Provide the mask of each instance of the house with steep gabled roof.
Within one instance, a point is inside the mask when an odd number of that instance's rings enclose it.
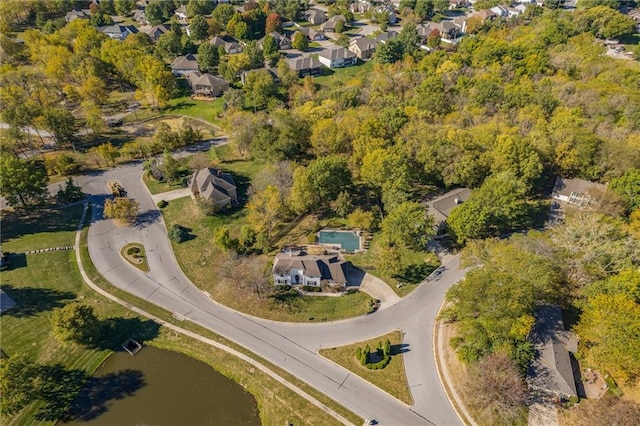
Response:
[[[326,39],[326,38],[323,32],[315,30],[311,28],[307,27],[302,27],[297,30],[306,36],[308,40],[313,41],[321,41]]]
[[[287,250],[277,254],[274,260],[272,271],[274,283],[276,285],[289,285],[293,286],[297,285],[318,287],[324,284],[342,288],[348,285],[348,276],[350,263],[340,258],[337,254],[321,255],[311,255],[299,250]]]
[[[126,39],[129,35],[138,33],[138,29],[134,26],[130,25],[121,25],[118,24],[114,25],[98,28],[99,31],[111,38],[122,41],[122,40]]]
[[[184,75],[192,91],[196,95],[210,97],[220,97],[225,91],[229,89],[229,84],[225,79],[208,73],[201,73],[197,71],[188,71]]]
[[[71,22],[77,19],[89,19],[91,18],[91,14],[90,10],[86,9],[74,9],[66,13],[65,17],[65,21],[67,22]]]
[[[183,5],[176,9],[174,13],[176,17],[180,20],[186,20],[187,18],[187,14],[186,7],[187,6]]]
[[[327,19],[325,14],[323,11],[315,9],[310,9],[303,13],[303,15],[306,20],[314,25],[319,25],[324,23]]]
[[[215,36],[208,42],[217,47],[222,47],[226,54],[234,54],[241,53],[243,50],[242,46],[237,40],[232,37],[227,35],[223,37]]]
[[[393,30],[388,30],[390,31],[383,32],[379,34],[375,37],[375,40],[380,43],[384,44],[390,39],[394,38],[398,36],[398,32],[397,32]]]
[[[170,28],[163,24],[161,24],[153,27],[147,31],[146,32],[153,41],[157,41],[160,37],[161,36],[167,32],[170,31]]]
[[[328,20],[322,24],[320,26],[320,30],[324,32],[335,32],[337,23],[338,21],[342,21],[345,25],[346,23],[346,18],[342,15],[335,15]]]
[[[375,51],[377,44],[376,40],[365,37],[361,37],[352,41],[347,49],[352,52],[359,58],[364,60],[368,59],[372,57]]]
[[[193,196],[203,198],[212,201],[215,207],[219,209],[233,205],[238,204],[237,188],[231,174],[223,172],[221,170],[213,168],[203,168],[205,169],[195,171],[191,178],[190,187]]]
[[[279,32],[274,31],[268,34],[274,37],[279,50],[284,50],[291,49],[291,39],[287,36],[279,33]],[[258,44],[262,49],[262,45],[266,36],[258,40]]]
[[[199,71],[197,59],[197,55],[191,53],[186,55],[177,57],[171,64],[171,69],[173,74],[177,76],[181,75],[185,75],[185,73],[192,71]]]
[[[577,397],[576,380],[570,352],[577,352],[577,343],[573,334],[564,330],[564,326],[561,309],[555,305],[545,305],[536,309],[534,313],[535,323],[529,337],[534,349],[534,359],[527,371],[527,383],[530,388],[540,391],[550,395],[565,398]]]

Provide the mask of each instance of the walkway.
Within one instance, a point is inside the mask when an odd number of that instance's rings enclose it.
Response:
[[[181,188],[174,190],[170,191],[151,195],[152,200],[156,204],[162,200],[169,201],[189,196],[191,196],[191,192],[190,188]]]

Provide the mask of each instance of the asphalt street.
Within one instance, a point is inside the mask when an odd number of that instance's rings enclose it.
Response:
[[[460,421],[446,397],[438,377],[433,355],[432,335],[435,318],[447,289],[464,276],[456,256],[446,262],[444,271],[437,277],[424,283],[403,300],[373,314],[336,322],[311,324],[283,323],[260,319],[231,310],[211,300],[189,281],[178,266],[166,235],[166,229],[161,216],[141,179],[142,164],[131,164],[81,177],[76,180],[90,196],[92,215],[88,236],[89,253],[98,271],[117,287],[175,313],[177,317],[187,319],[203,326],[241,345],[299,378],[365,418],[376,418],[380,424],[397,425],[459,425]],[[411,407],[406,405],[355,375],[318,355],[317,349],[350,343],[381,335],[396,329],[404,331],[404,354],[405,368],[415,403]],[[130,196],[140,203],[140,218],[134,226],[119,228],[102,216],[103,201],[108,195],[107,182],[113,179],[119,180]],[[120,247],[131,241],[142,242],[145,246],[151,271],[145,274],[123,261],[119,254]]]

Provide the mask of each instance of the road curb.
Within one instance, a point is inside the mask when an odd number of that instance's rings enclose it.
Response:
[[[477,424],[473,419],[462,400],[457,393],[450,377],[446,363],[443,359],[442,336],[440,336],[443,321],[438,319],[447,302],[445,299],[439,308],[434,325],[433,334],[433,344],[432,344],[437,373],[446,396],[461,422],[465,425],[477,426]]]
[[[132,311],[174,331],[225,351],[248,363],[311,403],[331,416],[341,423],[348,426],[354,425],[351,422],[329,407],[317,400],[307,393],[254,359],[228,346],[185,329],[181,328],[163,320],[112,295],[95,284],[89,277],[84,268],[80,252],[81,233],[85,222],[89,203],[87,202],[84,206],[83,212],[78,226],[76,231],[75,244],[74,246],[77,265],[83,280],[90,288],[108,299],[123,306]]]

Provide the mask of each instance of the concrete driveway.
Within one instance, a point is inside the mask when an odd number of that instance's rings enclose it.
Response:
[[[234,311],[211,300],[191,283],[179,268],[167,238],[163,219],[141,179],[142,164],[131,164],[77,179],[84,190],[90,194],[93,214],[88,235],[89,253],[98,271],[115,286],[172,312],[185,319],[201,325],[235,342],[287,371],[365,418],[376,418],[381,424],[398,425],[459,425],[460,423],[443,390],[437,374],[432,344],[435,317],[447,289],[465,275],[458,265],[458,257],[451,258],[438,277],[422,284],[410,295],[388,307],[370,315],[335,322],[314,324],[282,323],[260,319]],[[415,404],[411,408],[364,380],[318,355],[317,350],[323,347],[332,347],[379,336],[396,329],[403,330],[406,349],[404,360],[406,373]],[[142,215],[133,227],[117,228],[101,214],[107,191],[106,182],[115,178],[122,183],[130,196],[138,201]],[[142,242],[145,246],[151,271],[145,274],[125,263],[119,255],[120,247],[131,241]]]

